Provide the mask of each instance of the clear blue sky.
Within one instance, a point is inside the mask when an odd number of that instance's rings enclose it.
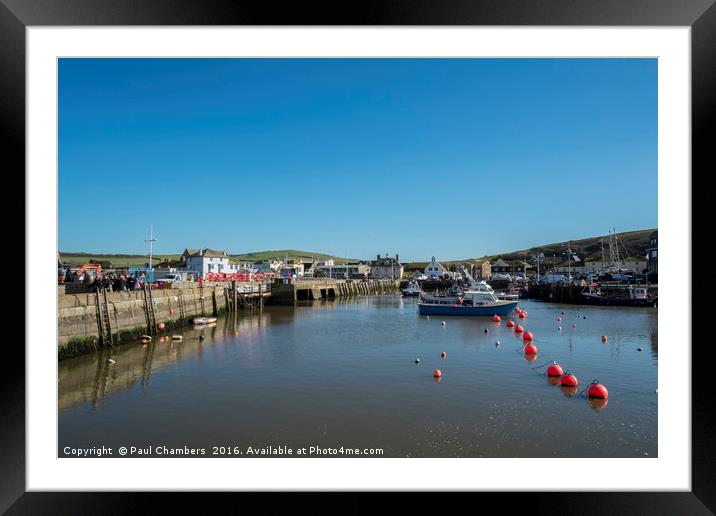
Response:
[[[150,223],[156,234],[155,254],[179,253],[186,247],[210,247],[235,252],[291,248],[367,259],[378,253],[400,253],[402,260],[461,259],[607,233],[614,226],[619,232],[657,226],[657,59],[61,59],[59,65],[59,248],[64,251],[145,253]]]

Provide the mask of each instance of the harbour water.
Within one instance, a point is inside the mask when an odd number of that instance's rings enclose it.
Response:
[[[529,317],[516,321],[534,334],[540,354],[531,362],[522,354],[522,339],[502,323],[493,323],[489,317],[418,317],[415,299],[396,296],[372,296],[307,302],[294,307],[273,306],[219,318],[215,326],[171,332],[183,335],[182,342],[156,338],[147,346],[138,342],[59,362],[59,457],[66,447],[79,448],[132,446],[154,450],[156,446],[198,448],[227,447],[244,451],[248,448],[380,449],[383,457],[657,457],[658,356],[657,309],[575,306],[524,300],[519,303]],[[607,402],[595,402],[564,391],[544,376],[545,366],[554,359],[580,379],[580,391],[596,378],[610,390]],[[443,377],[436,382],[431,371],[440,368]]]

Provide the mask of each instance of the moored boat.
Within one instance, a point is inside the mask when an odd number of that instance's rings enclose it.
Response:
[[[195,325],[202,325],[211,323],[215,323],[218,319],[215,317],[196,317],[192,319],[192,323]]]
[[[422,292],[421,287],[416,283],[411,283],[401,290],[401,294],[405,297],[419,297]]]
[[[591,287],[588,291],[582,292],[582,299],[585,304],[605,306],[624,306],[647,307],[653,307],[657,305],[657,297],[649,295],[647,287],[639,285],[627,285],[622,288],[611,288],[604,291],[600,288]]]
[[[423,315],[445,315],[468,316],[483,316],[504,315],[512,311],[518,304],[518,300],[500,300],[493,289],[484,282],[476,282],[470,277],[471,283],[468,289],[455,295],[423,295],[418,305],[418,314]]]

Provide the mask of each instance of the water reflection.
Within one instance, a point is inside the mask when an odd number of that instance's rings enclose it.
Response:
[[[58,404],[61,411],[86,402],[90,403],[92,408],[100,407],[105,398],[113,393],[137,386],[144,388],[149,385],[152,373],[180,361],[186,353],[190,353],[199,360],[203,359],[205,351],[210,347],[240,338],[242,334],[249,335],[267,324],[286,324],[293,318],[293,309],[286,309],[279,313],[235,314],[220,319],[215,323],[184,328],[164,335],[155,336],[149,343],[143,343],[139,340],[125,343],[114,348],[106,348],[91,354],[59,362],[58,370],[59,384]],[[171,335],[181,335],[183,340],[172,340]],[[246,339],[245,343],[250,344],[254,339]],[[115,360],[110,364],[109,359]]]
[[[94,446],[100,434],[107,445],[123,445],[129,439],[139,445],[173,439],[180,445],[207,445],[237,440],[262,444],[384,446],[387,456],[519,456],[639,456],[656,454],[656,313],[591,308],[575,332],[556,332],[553,322],[561,309],[574,318],[572,308],[529,302],[530,314],[525,327],[535,334],[540,354],[524,356],[521,337],[502,324],[479,318],[428,318],[417,316],[414,300],[393,296],[342,298],[299,303],[294,307],[272,307],[218,318],[216,324],[188,328],[157,337],[143,347],[139,341],[59,363],[59,441],[74,446]],[[599,377],[609,388],[613,403],[581,399],[579,387],[565,387],[533,367],[555,360],[584,379]],[[582,437],[597,429],[605,438],[597,443]],[[567,418],[571,425],[555,428],[555,418]],[[653,353],[637,353],[635,348],[650,346]],[[598,341],[602,334],[610,335],[607,346]],[[444,376],[433,379],[434,369],[440,368]],[[173,341],[172,334],[182,335],[183,341]],[[179,428],[180,432],[166,432],[166,427]]]

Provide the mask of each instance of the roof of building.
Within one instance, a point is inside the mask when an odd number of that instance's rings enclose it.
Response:
[[[200,249],[190,248],[186,248],[182,256],[199,257],[228,257],[228,255],[225,251],[209,249],[210,248]]]

